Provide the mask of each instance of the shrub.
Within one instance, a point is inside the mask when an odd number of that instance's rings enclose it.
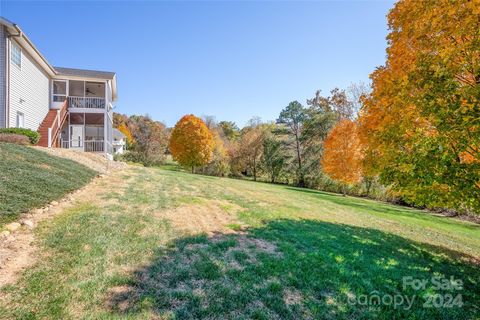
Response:
[[[30,143],[30,141],[28,137],[23,135],[15,134],[10,134],[0,133],[0,142],[15,143],[15,144],[24,145],[29,145]]]
[[[165,125],[160,122],[152,120],[147,116],[132,116],[130,119],[129,128],[132,132],[133,138],[135,142],[134,144],[129,146],[129,152],[125,154],[125,158],[128,161],[141,163],[146,166],[153,166],[162,164],[165,159],[165,152],[168,140],[168,134]]]
[[[28,137],[31,144],[36,144],[39,140],[41,135],[37,132],[29,129],[21,128],[2,128],[4,129],[0,129],[0,134],[11,134],[22,135]]]
[[[219,158],[215,159],[206,165],[201,168],[201,173],[207,175],[223,177],[225,177],[229,176],[230,172],[230,166],[227,158]]]

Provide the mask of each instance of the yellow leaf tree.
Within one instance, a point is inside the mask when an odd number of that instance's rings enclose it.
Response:
[[[130,129],[127,125],[126,123],[122,123],[116,128],[125,135],[127,142],[128,145],[131,145],[135,143],[135,141],[132,134]]]
[[[174,159],[182,165],[191,168],[193,174],[195,167],[207,164],[211,159],[215,143],[213,135],[204,122],[199,118],[190,114],[182,117],[176,124],[172,131],[169,144],[169,148]]]
[[[386,64],[376,69],[371,76],[373,93],[364,97],[359,120],[359,132],[374,161],[364,163],[378,173],[383,184],[388,185],[401,194],[403,201],[420,206],[456,209],[460,212],[480,212],[480,24],[480,2],[476,0],[423,0],[398,0],[388,15],[389,32]]]
[[[321,162],[324,172],[331,178],[344,184],[345,185],[357,183],[361,180],[361,175],[362,155],[360,142],[358,136],[356,123],[347,119],[343,119],[331,130],[324,142],[324,154]],[[345,195],[345,188],[343,188],[343,192]]]

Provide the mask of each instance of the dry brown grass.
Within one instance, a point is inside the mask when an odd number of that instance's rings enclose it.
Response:
[[[203,204],[191,204],[178,207],[173,209],[169,209],[155,212],[155,216],[159,218],[168,219],[176,229],[187,234],[200,234],[205,233],[208,235],[213,235],[216,233],[234,233],[236,232],[227,226],[230,224],[239,224],[236,214],[241,208],[232,204],[229,204],[223,201],[207,201]],[[226,207],[233,208],[227,212]]]
[[[285,304],[289,306],[291,305],[300,304],[301,304],[303,300],[303,296],[300,291],[290,288],[286,289],[284,289],[283,294],[283,299]]]
[[[87,152],[80,152],[72,150],[60,148],[47,148],[36,146],[34,148],[45,152],[58,157],[64,158],[75,161],[92,169],[98,172],[103,173],[109,173],[107,172],[118,170],[126,167],[127,165],[121,162],[116,162],[106,159],[103,154],[99,154]]]
[[[25,145],[30,145],[30,141],[28,137],[23,135],[15,134],[6,134],[0,133],[0,142],[12,143],[16,144]]]

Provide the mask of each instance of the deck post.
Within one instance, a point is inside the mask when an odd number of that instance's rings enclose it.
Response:
[[[52,146],[52,129],[50,128],[48,128],[48,147],[51,148]]]
[[[68,141],[67,145],[68,147],[66,148],[70,149],[71,147],[71,134],[70,130],[71,132],[70,124],[71,126],[70,121],[70,111],[68,111],[68,122],[67,133]]]
[[[104,154],[105,153],[107,153],[106,147],[107,149],[106,140],[107,136],[106,123],[106,115],[104,110],[103,129],[104,127],[103,147]]]

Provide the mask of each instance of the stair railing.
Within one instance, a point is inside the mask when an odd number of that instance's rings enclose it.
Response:
[[[59,134],[63,125],[63,123],[67,115],[68,104],[68,100],[66,99],[63,104],[61,108],[57,110],[57,114],[54,121],[52,125],[52,127],[48,128],[48,147],[58,147]]]

